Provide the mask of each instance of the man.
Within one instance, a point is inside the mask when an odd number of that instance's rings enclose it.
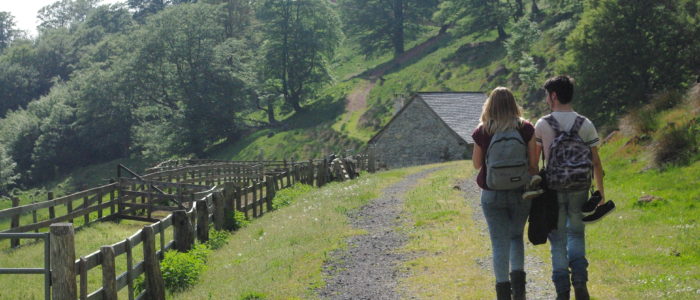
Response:
[[[588,264],[585,254],[585,229],[581,208],[588,199],[588,187],[591,183],[590,175],[582,177],[578,176],[575,180],[583,181],[583,184],[573,185],[573,188],[556,188],[559,208],[557,229],[549,234],[553,268],[552,278],[557,292],[557,300],[569,299],[571,286],[573,283],[576,300],[588,300],[589,296],[586,284],[588,280],[587,268]],[[569,175],[568,171],[559,173],[551,168],[558,166],[550,160],[550,151],[554,142],[562,141],[557,133],[566,132],[574,135],[573,139],[577,139],[580,145],[576,149],[581,149],[585,154],[582,159],[587,160],[592,170],[595,185],[602,197],[601,206],[605,201],[602,166],[598,153],[598,147],[600,143],[595,126],[586,118],[577,114],[572,107],[574,87],[572,79],[566,76],[557,76],[546,81],[544,88],[546,92],[546,101],[553,113],[538,120],[535,126],[535,135],[537,144],[536,153],[538,157],[544,148],[545,161],[548,165],[547,174],[565,174],[560,176],[548,176],[547,181],[550,186],[554,186],[550,180],[558,180]],[[555,156],[554,161],[562,158]],[[556,154],[567,152],[562,150]]]

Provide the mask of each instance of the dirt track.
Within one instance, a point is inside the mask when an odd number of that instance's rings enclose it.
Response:
[[[348,249],[332,253],[330,263],[324,266],[324,272],[328,277],[326,287],[319,291],[319,297],[326,299],[401,299],[395,290],[398,279],[403,275],[397,267],[400,263],[406,261],[409,257],[395,253],[407,242],[407,237],[394,229],[401,224],[400,214],[403,206],[404,194],[408,191],[422,178],[439,169],[433,168],[410,175],[399,182],[385,189],[382,195],[349,216],[352,226],[356,228],[366,230],[366,234],[354,236],[348,240]]]

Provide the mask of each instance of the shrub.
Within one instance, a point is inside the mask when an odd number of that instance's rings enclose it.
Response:
[[[183,253],[175,251],[167,251],[161,265],[161,269],[166,289],[172,292],[180,292],[195,284],[199,277],[206,267],[206,257],[208,253],[208,248],[203,245],[198,245],[187,253]]]
[[[658,127],[656,116],[656,113],[651,106],[646,106],[644,107],[632,112],[630,115],[631,126],[632,125],[638,134],[649,134],[655,131]]]
[[[250,222],[246,217],[244,213],[239,211],[235,211],[233,217],[234,222],[233,223],[233,229],[236,230],[246,227]]]
[[[273,209],[278,209],[282,207],[287,206],[293,203],[294,199],[300,196],[313,190],[312,186],[304,184],[297,184],[292,187],[287,189],[283,189],[277,192],[272,200],[273,204]]]
[[[209,249],[214,250],[218,249],[222,247],[228,243],[228,239],[230,235],[227,231],[223,230],[210,230],[209,235],[209,241],[207,241],[206,245],[207,245]]]
[[[674,107],[678,104],[683,100],[683,96],[680,92],[675,90],[670,90],[672,91],[667,91],[661,92],[655,95],[651,100],[651,109],[658,112],[658,111],[667,110]]]
[[[691,162],[698,152],[700,133],[700,124],[698,124],[698,118],[683,126],[677,126],[670,124],[660,132],[654,152],[654,161],[657,166],[663,166],[669,164],[685,164]]]

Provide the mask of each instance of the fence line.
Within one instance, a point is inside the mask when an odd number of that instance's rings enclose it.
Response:
[[[50,246],[46,259],[51,262],[51,283],[45,282],[45,289],[53,292],[53,299],[116,299],[116,294],[126,287],[129,299],[164,299],[164,285],[159,263],[167,250],[188,251],[194,244],[195,239],[205,243],[208,239],[210,222],[218,230],[234,230],[233,217],[235,211],[241,212],[248,218],[257,218],[273,209],[272,200],[277,191],[299,183],[322,186],[329,182],[347,180],[355,177],[358,170],[367,170],[370,163],[367,155],[358,155],[354,159],[312,160],[304,162],[273,161],[241,162],[201,161],[204,165],[195,165],[196,161],[170,162],[150,169],[152,173],[140,176],[126,169],[133,177],[120,177],[112,183],[54,199],[51,192],[46,201],[0,210],[0,220],[12,219],[11,228],[0,233],[0,238],[22,232],[49,228]],[[82,223],[75,228],[97,221],[116,219],[130,219],[151,222],[129,238],[113,244],[104,246],[89,255],[75,259],[74,224],[61,222],[71,222],[82,217]],[[88,272],[98,267],[102,269],[102,287],[94,291],[87,291]],[[123,254],[126,258],[126,271],[116,275],[115,259]],[[144,273],[146,279],[144,291],[136,296],[134,280]],[[144,260],[134,262],[133,249],[140,245],[143,249]],[[164,219],[153,219],[151,213],[156,210],[172,212]],[[32,213],[33,223],[20,225],[19,218]],[[45,220],[36,220],[38,210],[48,210],[49,218]],[[65,214],[56,217],[56,206],[66,206]],[[166,240],[165,231],[173,227],[173,240]],[[93,212],[97,212],[96,218],[90,219]]]

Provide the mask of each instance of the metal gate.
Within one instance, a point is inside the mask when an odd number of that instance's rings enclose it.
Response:
[[[5,274],[44,274],[44,278],[45,300],[51,300],[51,291],[50,287],[51,283],[50,260],[50,245],[49,232],[44,233],[0,233],[0,240],[5,239],[44,239],[44,268],[0,268],[0,275]]]

